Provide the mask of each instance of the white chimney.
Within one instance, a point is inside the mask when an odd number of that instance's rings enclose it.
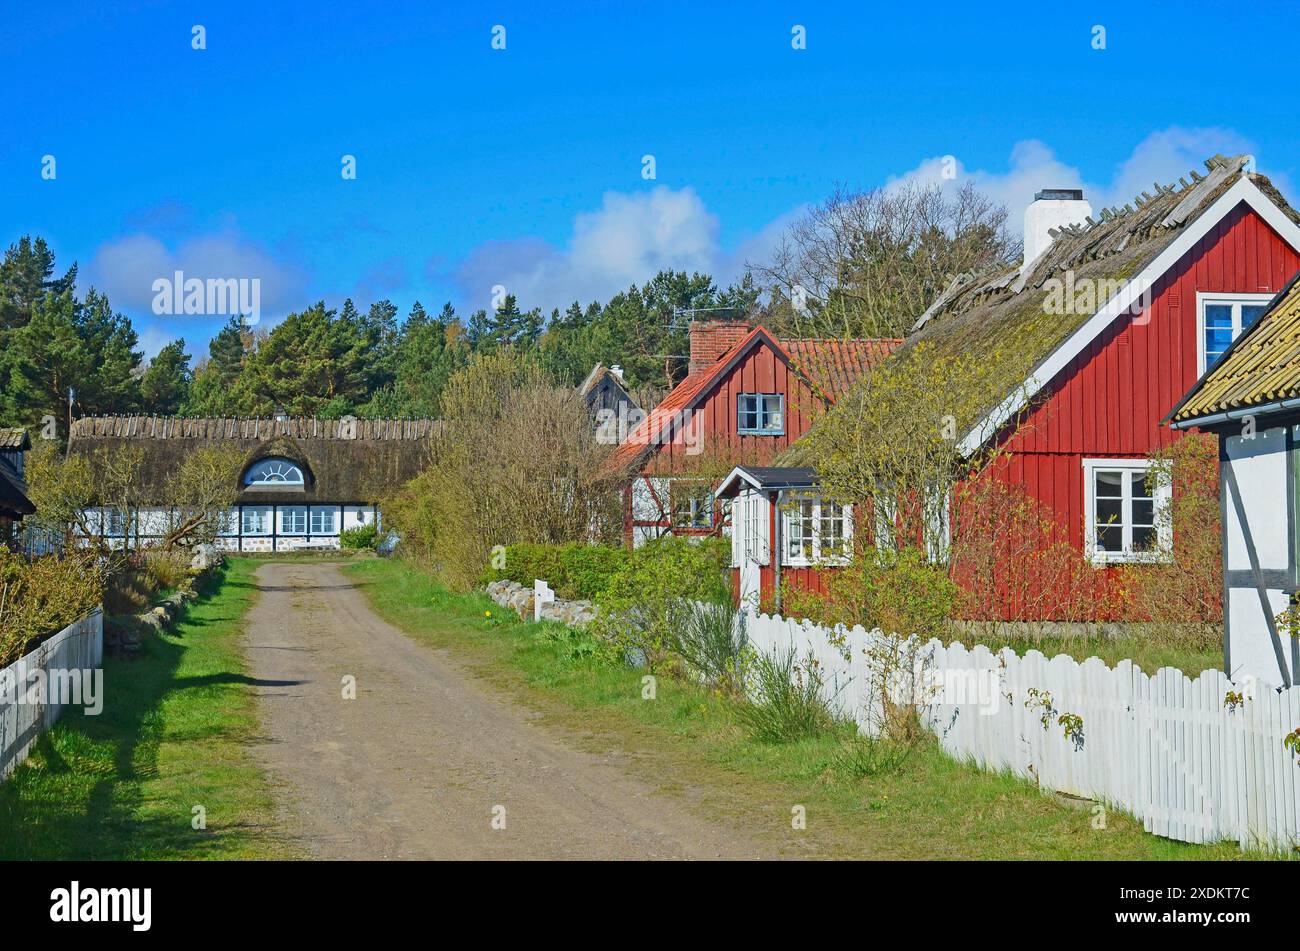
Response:
[[[609,367],[610,371],[620,383],[623,381],[623,368],[619,365],[616,364]]]
[[[1083,197],[1083,189],[1045,189],[1036,193],[1034,202],[1027,206],[1024,217],[1024,254],[1022,272],[1027,270],[1048,247],[1052,241],[1048,230],[1075,224],[1083,224],[1092,211],[1091,205]]]

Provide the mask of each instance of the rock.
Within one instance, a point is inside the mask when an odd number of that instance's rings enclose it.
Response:
[[[195,571],[206,571],[221,563],[223,557],[214,545],[205,543],[193,547],[190,568]]]
[[[498,605],[513,610],[524,620],[533,620],[533,588],[508,579],[501,579],[489,583],[486,587],[486,592],[491,600]],[[564,600],[559,598],[543,604],[540,614],[541,619],[564,624],[570,627],[580,627],[589,623],[598,615],[598,609],[592,602],[585,600]]]
[[[156,631],[161,632],[165,629],[166,624],[165,615],[160,615],[155,612],[149,612],[138,617],[140,623]]]

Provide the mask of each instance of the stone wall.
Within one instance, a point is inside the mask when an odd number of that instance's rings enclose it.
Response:
[[[514,581],[505,579],[488,583],[487,595],[499,605],[516,611],[523,620],[532,620],[534,615],[533,589]],[[598,610],[592,602],[581,600],[568,601],[558,598],[553,601],[542,604],[541,619],[554,621],[573,627],[583,627],[596,617]]]

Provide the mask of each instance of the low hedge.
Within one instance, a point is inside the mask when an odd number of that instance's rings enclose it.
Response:
[[[636,549],[618,546],[572,543],[561,545],[522,543],[505,547],[504,568],[489,571],[484,581],[507,579],[531,586],[536,578],[545,580],[560,598],[601,601],[612,578],[634,574],[643,562],[662,559],[673,550],[680,549],[688,558],[676,560],[679,565],[685,565],[685,576],[679,579],[685,590],[693,590],[703,584],[706,575],[710,580],[728,564],[730,548],[728,540],[715,538],[692,540],[681,538],[663,538]]]

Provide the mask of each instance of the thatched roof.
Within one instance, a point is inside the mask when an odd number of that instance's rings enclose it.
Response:
[[[932,367],[933,387],[946,388],[955,358],[964,366],[988,368],[989,385],[977,415],[961,422],[963,439],[977,433],[985,440],[999,431],[975,426],[1032,378],[1036,379],[1050,358],[1108,304],[1112,291],[1138,276],[1241,179],[1248,179],[1291,221],[1300,223],[1300,217],[1266,177],[1250,170],[1249,156],[1218,156],[1205,161],[1206,175],[1194,171],[1170,185],[1155,184],[1123,207],[1102,209],[1098,218],[1051,232],[1054,241],[1027,269],[1018,264],[994,268],[984,274],[959,274],[918,319],[896,357],[906,362],[916,354],[922,376]],[[1052,308],[1048,300],[1069,274],[1075,286],[1108,289],[1089,307]],[[778,463],[792,465],[807,462],[806,445],[800,443],[778,456]]]
[[[102,448],[110,450],[129,445],[145,450],[144,493],[148,504],[164,504],[166,480],[188,454],[207,446],[232,446],[245,454],[245,467],[268,457],[285,457],[300,465],[305,475],[305,489],[243,488],[239,501],[246,504],[303,502],[372,503],[420,473],[427,460],[429,442],[443,424],[435,420],[362,420],[348,421],[299,418],[283,419],[200,419],[137,417],[87,417],[73,421],[68,451],[88,455]]]
[[[1072,272],[1074,285],[1082,286],[1089,280],[1098,288],[1115,288],[1139,274],[1242,177],[1249,178],[1290,220],[1300,222],[1299,216],[1265,176],[1249,171],[1249,156],[1218,156],[1205,161],[1206,176],[1193,171],[1177,183],[1152,185],[1155,195],[1144,192],[1126,206],[1102,209],[1099,219],[1054,231],[1051,245],[1026,271],[1016,264],[979,276],[959,275],[918,320],[899,355],[905,358],[923,342],[927,361],[947,352],[1001,354],[1014,353],[1034,372],[1076,331],[1109,302],[1098,298],[1093,308],[1073,308],[1055,315],[1046,303],[1054,288],[1052,281]],[[1011,391],[989,393],[991,401],[1001,400]],[[1018,385],[1024,374],[1011,382]]]

